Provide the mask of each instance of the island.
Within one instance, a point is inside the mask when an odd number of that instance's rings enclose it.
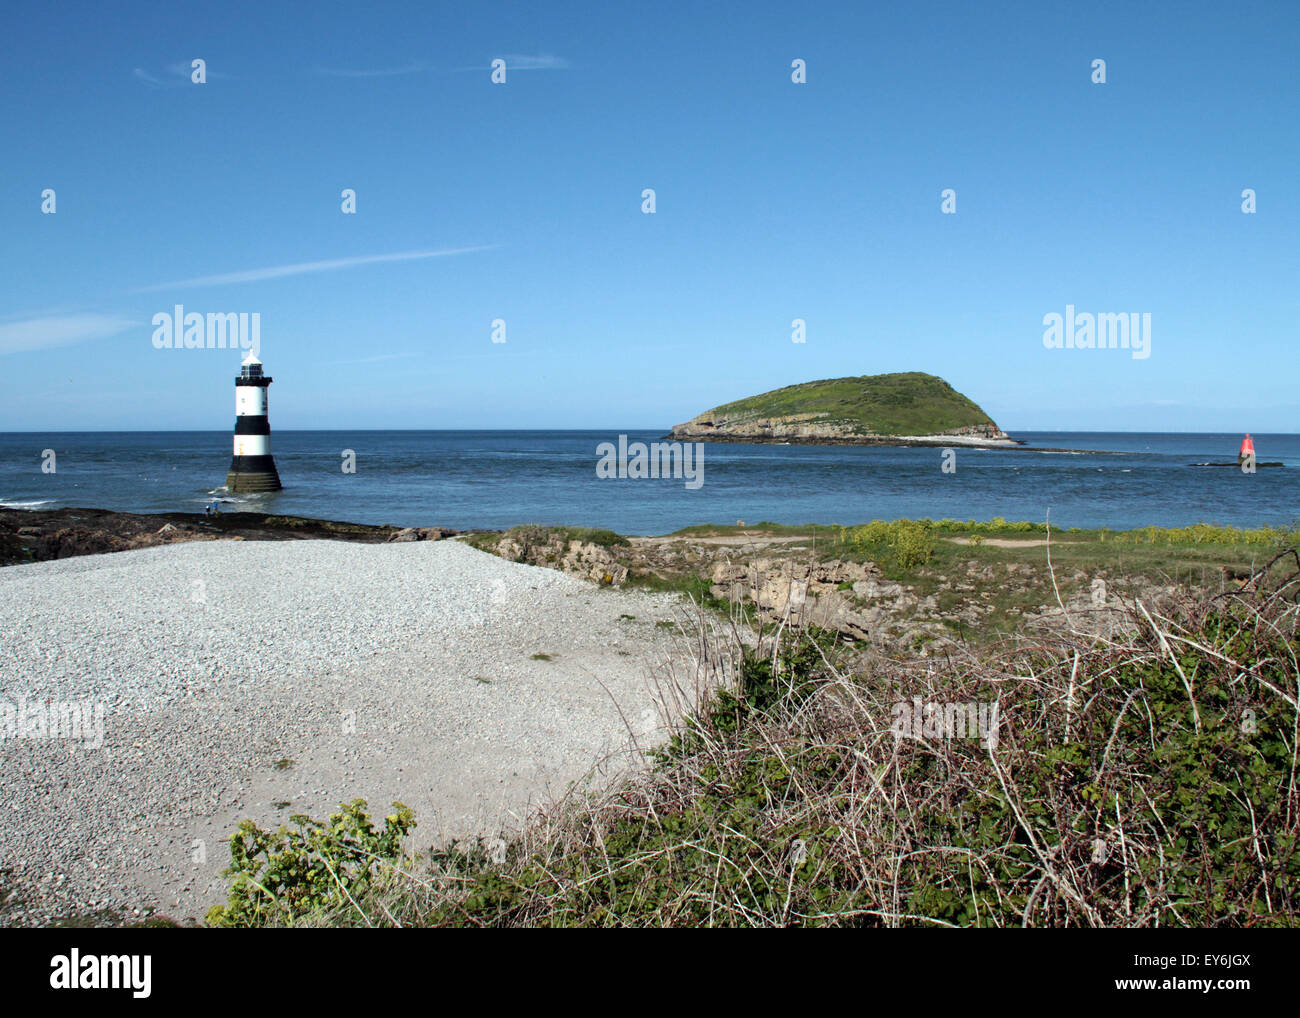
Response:
[[[672,429],[670,438],[691,441],[809,444],[929,446],[973,446],[989,448],[1015,448],[1023,444],[1009,437],[979,406],[940,377],[921,372],[904,372],[820,380],[792,385],[713,408]]]

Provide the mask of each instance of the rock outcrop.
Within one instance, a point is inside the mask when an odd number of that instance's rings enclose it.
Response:
[[[438,541],[454,535],[458,532],[450,528],[434,527],[426,527],[422,528],[402,528],[388,538],[388,543],[400,543],[431,540]]]
[[[511,561],[552,568],[590,580],[601,585],[620,585],[626,581],[629,571],[628,566],[619,562],[609,550],[597,544],[570,539],[558,531],[550,531],[539,540],[531,540],[521,535],[504,535],[493,550],[497,555]]]
[[[897,608],[901,600],[910,597],[900,584],[883,581],[879,568],[873,563],[858,563],[839,560],[807,563],[788,559],[759,558],[747,563],[719,562],[712,568],[710,593],[715,597],[736,602],[752,602],[766,620],[786,619],[837,632],[852,639],[865,640],[880,621],[886,607]],[[847,597],[844,587],[850,589],[856,598]]]

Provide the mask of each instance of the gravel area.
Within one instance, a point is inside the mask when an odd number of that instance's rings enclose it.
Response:
[[[600,780],[636,762],[628,741],[653,739],[662,725],[652,675],[675,650],[672,629],[655,623],[683,618],[678,597],[601,589],[555,571],[507,562],[454,541],[364,545],[327,541],[263,542],[217,541],[13,566],[0,570],[0,776],[0,896],[0,924],[27,925],[103,913],[128,916],[153,909],[177,919],[199,916],[225,896],[228,835],[245,816],[272,828],[298,812],[322,818],[342,801],[365,797],[379,817],[396,798],[417,811],[414,847],[424,848],[451,837],[492,836],[583,779]],[[62,703],[87,704],[91,723],[81,737],[22,737],[3,729],[19,710],[50,709]],[[97,747],[94,710],[103,705],[103,742]]]

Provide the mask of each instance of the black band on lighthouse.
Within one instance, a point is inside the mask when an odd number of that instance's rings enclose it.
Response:
[[[239,435],[270,435],[269,418],[263,415],[256,416],[237,416],[234,434]]]
[[[233,456],[230,471],[235,474],[262,474],[277,475],[278,482],[278,476],[272,455],[256,455],[254,456]]]

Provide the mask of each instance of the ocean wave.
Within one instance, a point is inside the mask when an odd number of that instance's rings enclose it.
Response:
[[[55,504],[55,500],[37,500],[15,501],[0,498],[0,508],[11,509],[34,510],[43,506],[47,506]]]

